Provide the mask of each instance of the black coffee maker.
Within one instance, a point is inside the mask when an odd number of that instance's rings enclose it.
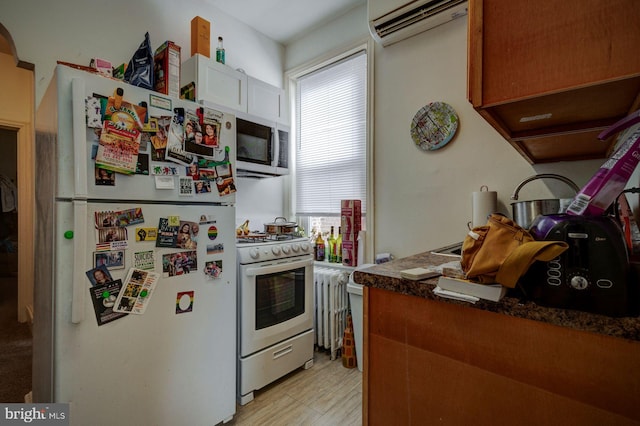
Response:
[[[520,281],[523,290],[532,300],[543,306],[573,309],[612,316],[628,316],[637,315],[639,293],[637,280],[631,278],[630,264],[622,230],[617,222],[609,216],[586,217],[559,214],[555,215],[540,215],[534,220],[529,231],[536,240],[565,241],[569,246],[568,250],[550,262],[535,262]]]

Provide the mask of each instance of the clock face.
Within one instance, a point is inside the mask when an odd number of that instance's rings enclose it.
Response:
[[[419,148],[425,151],[433,151],[441,148],[451,141],[457,130],[459,121],[457,114],[451,106],[442,102],[432,102],[420,109],[415,115],[412,121],[410,130],[412,139]]]

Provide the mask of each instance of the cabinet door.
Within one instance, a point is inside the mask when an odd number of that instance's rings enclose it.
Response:
[[[247,112],[247,75],[217,62],[213,59],[196,54],[182,64],[181,87],[192,81],[196,83],[196,100],[201,101],[205,101],[230,108],[235,111]]]
[[[602,158],[609,156],[616,141],[611,137],[605,144],[596,138],[601,131],[638,108],[640,104],[640,56],[633,53],[640,42],[640,33],[637,29],[640,18],[640,3],[636,0],[550,0],[542,2],[523,0],[469,0],[468,76],[468,98],[476,110],[531,163]]]
[[[285,106],[286,108],[284,90],[248,76],[248,113],[265,119],[282,122],[286,121]]]

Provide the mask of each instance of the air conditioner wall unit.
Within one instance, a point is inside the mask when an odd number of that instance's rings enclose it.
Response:
[[[368,0],[368,14],[370,31],[374,39],[383,46],[387,46],[455,19],[467,15],[467,0],[416,0],[412,1],[400,0],[391,1],[387,0]]]

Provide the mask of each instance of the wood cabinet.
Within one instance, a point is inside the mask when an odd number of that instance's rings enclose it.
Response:
[[[640,41],[640,2],[636,0],[548,0],[541,2],[526,0],[469,0],[468,52],[468,98],[472,105],[501,135],[531,163],[602,158],[609,154],[615,142],[614,138],[604,142],[597,140],[599,132],[640,107],[640,56],[637,51]]]
[[[415,424],[437,424],[442,425],[483,424],[526,425],[559,424],[573,425],[598,424],[631,425],[640,422],[637,400],[640,389],[640,342],[621,339],[557,326],[468,307],[364,286],[364,342],[363,425]]]

